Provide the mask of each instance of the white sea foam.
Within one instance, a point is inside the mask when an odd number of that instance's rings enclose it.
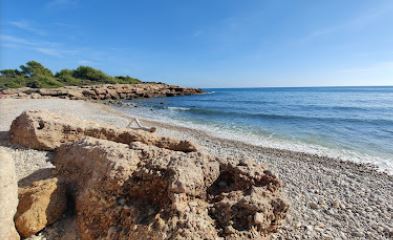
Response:
[[[190,110],[190,108],[184,107],[168,107],[169,110],[176,111],[186,111]]]
[[[165,114],[160,114],[152,113],[149,111],[144,111],[143,107],[136,109],[121,109],[124,111],[129,112],[142,118],[153,119],[155,120],[173,124],[178,126],[190,128],[203,131],[213,136],[225,139],[239,141],[256,146],[294,151],[315,154],[319,156],[325,156],[358,163],[367,163],[377,166],[380,171],[384,171],[393,174],[393,159],[375,156],[344,149],[338,149],[330,148],[315,144],[306,143],[288,139],[277,138],[274,133],[267,135],[256,134],[256,133],[242,129],[234,125],[229,125],[225,126],[217,124],[204,124],[174,119]],[[177,111],[186,111],[188,108],[174,107],[167,107],[170,109]]]

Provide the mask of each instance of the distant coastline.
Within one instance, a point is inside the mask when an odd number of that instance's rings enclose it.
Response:
[[[141,83],[139,84],[104,84],[80,86],[66,86],[58,88],[31,88],[27,87],[21,88],[13,88],[0,90],[0,98],[31,98],[35,99],[50,98],[56,98],[76,100],[100,101],[104,103],[113,103],[119,100],[128,100],[140,98],[167,97],[191,95],[204,93],[201,89],[185,88],[173,85],[169,85],[161,83]]]

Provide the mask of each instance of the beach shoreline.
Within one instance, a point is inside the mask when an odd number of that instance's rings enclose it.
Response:
[[[189,136],[185,132],[189,134],[195,135],[193,140],[197,141],[201,138],[196,136],[204,136],[207,138],[215,139],[223,144],[227,143],[232,145],[243,146],[242,148],[253,147],[260,149],[264,154],[271,155],[279,152],[280,155],[287,156],[296,156],[296,158],[307,158],[320,159],[321,162],[339,162],[343,164],[352,164],[359,165],[372,171],[377,171],[383,174],[393,175],[393,168],[389,165],[383,166],[379,165],[374,161],[370,161],[370,159],[382,157],[368,155],[348,156],[341,154],[334,153],[332,149],[315,146],[312,145],[308,148],[294,147],[288,146],[298,144],[287,141],[283,144],[277,144],[273,145],[269,143],[265,145],[265,144],[251,140],[246,141],[246,138],[239,136],[240,133],[221,134],[218,130],[204,129],[198,126],[188,125],[179,121],[167,120],[169,119],[152,118],[138,113],[146,111],[150,109],[143,107],[139,107],[137,104],[130,107],[135,107],[136,111],[126,112],[130,105],[120,103],[113,105],[116,111],[112,114],[118,114],[125,117],[133,116],[153,126],[158,126],[162,129],[167,129],[167,131],[160,131],[165,135],[170,136],[174,134],[177,134],[179,138],[186,138]]]
[[[268,168],[282,180],[284,184],[283,191],[289,200],[291,207],[285,223],[278,233],[272,236],[276,239],[340,239],[388,239],[393,237],[393,227],[389,224],[393,219],[393,176],[377,171],[374,166],[367,164],[362,164],[299,152],[254,146],[234,140],[229,140],[216,137],[202,131],[147,119],[142,119],[143,124],[150,127],[157,127],[157,135],[189,140],[196,143],[207,152],[219,156],[246,156],[268,166]],[[58,99],[0,99],[1,121],[0,132],[2,132],[1,147],[13,155],[17,166],[17,174],[20,179],[39,169],[51,167],[46,161],[48,157],[46,152],[26,149],[16,149],[7,143],[6,134],[13,119],[23,111],[44,109],[60,113],[67,113],[83,119],[105,123],[124,128],[133,117],[110,106],[96,103]]]

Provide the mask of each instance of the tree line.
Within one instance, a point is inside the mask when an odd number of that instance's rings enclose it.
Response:
[[[0,70],[0,89],[9,88],[29,87],[34,88],[53,88],[65,86],[78,86],[98,84],[129,84],[142,83],[139,79],[128,76],[111,76],[100,70],[87,66],[80,66],[75,69],[64,69],[54,74],[52,71],[36,61],[30,61],[25,64],[20,66],[20,69],[8,69]]]

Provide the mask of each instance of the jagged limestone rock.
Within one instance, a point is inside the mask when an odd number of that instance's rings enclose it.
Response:
[[[180,141],[173,139],[163,137],[159,137],[152,133],[141,130],[122,128],[117,128],[109,125],[101,124],[89,121],[81,120],[73,116],[55,114],[48,111],[41,110],[37,111],[28,111],[24,112],[13,121],[10,130],[11,142],[17,144],[30,148],[41,150],[52,150],[67,142],[72,142],[80,140],[87,136],[127,144],[138,141],[143,143],[155,145],[161,148],[171,149],[177,151],[190,152],[198,150],[195,145],[188,141]]]
[[[217,239],[221,238],[232,239],[246,238],[258,239],[266,237],[277,229],[281,221],[285,217],[288,205],[279,192],[282,183],[261,165],[249,160],[220,159],[202,152],[180,152],[138,142],[128,145],[91,138],[87,138],[81,141],[62,145],[56,151],[53,161],[59,172],[59,176],[66,184],[69,192],[73,193],[77,214],[77,221],[82,239]]]

